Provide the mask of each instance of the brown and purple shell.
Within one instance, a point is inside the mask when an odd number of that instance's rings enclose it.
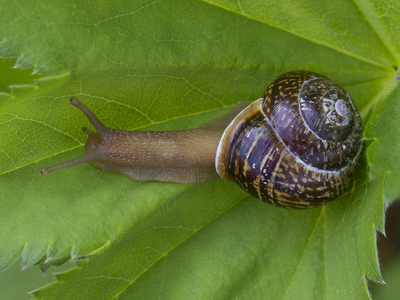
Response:
[[[251,104],[238,115],[225,130],[218,147],[216,158],[216,168],[219,175],[226,180],[233,180],[245,191],[265,202],[289,208],[310,208],[323,205],[343,194],[351,185],[355,178],[360,164],[363,132],[361,118],[349,94],[342,88],[321,75],[306,71],[294,71],[279,76],[267,89],[264,96]]]

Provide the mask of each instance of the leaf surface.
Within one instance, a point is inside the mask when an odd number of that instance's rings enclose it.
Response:
[[[261,298],[276,299],[289,298],[320,299],[332,295],[341,299],[362,299],[368,296],[364,275],[379,281],[380,275],[375,250],[371,245],[376,243],[374,235],[375,227],[383,228],[381,223],[365,229],[364,224],[383,208],[376,207],[375,199],[380,198],[381,182],[368,183],[365,167],[356,184],[358,187],[334,203],[323,208],[306,211],[291,211],[267,206],[250,197],[231,197],[233,203],[223,208],[211,199],[203,199],[195,202],[187,201],[188,195],[199,194],[197,189],[188,190],[166,203],[167,210],[156,211],[139,224],[135,225],[101,254],[95,256],[75,274],[60,274],[57,278],[62,282],[35,292],[37,297],[45,296],[51,299],[86,299],[92,297],[106,299],[136,299],[151,298],[176,299],[201,298],[243,298],[256,299]],[[209,210],[200,209],[198,205],[207,204]]]
[[[44,297],[121,297],[163,295],[170,298],[183,297],[192,293],[198,297],[260,297],[268,292],[273,297],[330,298],[349,295],[368,297],[365,275],[380,280],[375,248],[375,226],[382,229],[381,173],[369,184],[365,165],[354,187],[348,194],[329,206],[311,211],[288,211],[259,203],[248,197],[232,183],[221,181],[188,185],[171,183],[139,182],[85,164],[41,177],[38,170],[84,154],[85,135],[80,128],[89,125],[87,119],[67,101],[74,95],[91,108],[107,127],[135,130],[167,130],[196,127],[225,113],[239,101],[257,99],[276,76],[289,70],[304,69],[320,72],[342,85],[351,93],[363,117],[367,116],[382,99],[395,73],[393,66],[398,65],[398,43],[391,37],[397,23],[376,17],[383,7],[362,2],[356,3],[345,1],[315,5],[314,1],[240,1],[123,1],[110,4],[96,1],[71,3],[52,1],[52,5],[20,0],[3,2],[0,12],[0,56],[17,58],[16,66],[30,68],[42,76],[29,86],[16,86],[11,96],[2,93],[0,111],[0,154],[0,242],[0,268],[4,268],[21,256],[24,264],[31,265],[44,259],[56,260],[70,255],[75,258],[110,243],[83,268],[68,274],[64,283],[36,293]],[[316,288],[304,290],[304,282]],[[78,284],[86,285],[84,294]]]
[[[400,107],[399,103],[400,95],[400,87],[398,84],[386,99],[377,109],[371,117],[367,125],[365,132],[366,137],[374,140],[368,149],[367,156],[371,166],[371,176],[386,176],[384,194],[385,200],[393,201],[400,197],[400,188],[398,183],[398,179],[400,175],[399,169],[397,167],[400,162],[399,148],[400,144],[400,130],[398,125],[400,121]]]

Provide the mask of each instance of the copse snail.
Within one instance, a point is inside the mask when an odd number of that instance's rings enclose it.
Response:
[[[221,178],[234,181],[245,191],[265,202],[289,208],[310,208],[323,205],[344,193],[351,185],[359,168],[362,148],[362,124],[360,116],[350,96],[345,90],[321,75],[306,71],[292,71],[276,78],[268,87],[263,96],[243,109],[239,106],[230,113],[195,129],[168,131],[130,131],[111,129],[102,124],[89,109],[75,98],[70,99],[71,104],[79,108],[88,118],[97,132],[92,131],[84,126],[83,130],[88,136],[85,146],[85,155],[59,165],[40,170],[43,175],[61,169],[90,161],[96,166],[107,171],[117,172],[140,181],[152,180],[185,183],[201,182]]]

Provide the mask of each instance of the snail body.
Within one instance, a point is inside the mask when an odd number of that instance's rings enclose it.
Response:
[[[216,149],[224,128],[201,128],[185,130],[167,131],[134,131],[111,129],[103,125],[90,110],[75,98],[71,98],[70,103],[83,111],[94,126],[97,132],[92,131],[84,126],[83,131],[89,135],[85,144],[85,155],[53,167],[42,169],[41,173],[44,175],[51,172],[85,162],[90,161],[96,166],[106,171],[116,172],[140,181],[169,181],[183,183],[190,183],[208,181],[218,178],[214,165]]]
[[[88,161],[103,170],[121,173],[136,180],[145,181],[152,180],[185,183],[208,181],[220,178],[236,182],[243,190],[265,202],[289,208],[310,208],[323,205],[344,193],[351,185],[356,175],[360,162],[362,147],[362,125],[360,116],[347,92],[321,75],[306,71],[293,71],[279,76],[267,89],[264,96],[242,109],[243,104],[227,115],[195,129],[171,131],[131,131],[111,129],[103,125],[88,108],[74,98],[69,102],[83,111],[95,128],[97,132],[82,128],[89,135],[85,145],[85,155],[53,167],[42,169],[42,175]]]

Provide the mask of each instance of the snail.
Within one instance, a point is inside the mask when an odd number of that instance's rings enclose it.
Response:
[[[102,124],[90,110],[75,98],[70,99],[70,103],[80,109],[88,118],[97,132],[84,127],[83,130],[88,136],[85,146],[85,155],[64,163],[41,170],[42,175],[89,161],[103,170],[117,172],[139,181],[169,181],[181,183],[203,182],[220,178],[233,181],[251,195],[267,203],[288,208],[311,208],[323,205],[343,194],[351,185],[359,168],[363,144],[362,139],[363,132],[361,118],[349,94],[342,88],[321,75],[307,71],[292,71],[279,76],[269,86],[262,97],[243,108],[241,104],[226,115],[194,129],[170,131],[130,131],[111,129]]]

